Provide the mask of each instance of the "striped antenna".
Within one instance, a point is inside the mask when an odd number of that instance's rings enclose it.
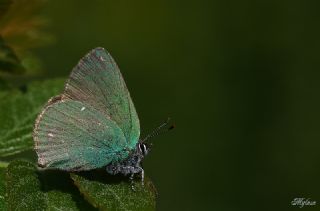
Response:
[[[145,142],[150,139],[156,136],[158,136],[158,135],[168,131],[176,127],[173,125],[172,125],[168,128],[164,128],[169,124],[170,118],[167,119],[167,120],[155,129],[144,138],[141,141],[141,143]]]

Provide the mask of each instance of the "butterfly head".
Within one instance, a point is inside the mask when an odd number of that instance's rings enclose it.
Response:
[[[140,155],[146,156],[149,152],[151,150],[152,144],[149,140],[156,136],[163,133],[168,131],[174,128],[176,126],[172,125],[169,127],[167,127],[170,120],[170,118],[168,118],[167,121],[166,121],[159,126],[144,138],[142,139],[137,143],[136,150]]]

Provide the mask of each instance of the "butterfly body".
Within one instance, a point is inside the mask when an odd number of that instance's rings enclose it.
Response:
[[[149,146],[144,143],[138,143],[136,146],[135,150],[131,151],[131,152],[127,159],[124,160],[120,162],[117,162],[109,164],[106,168],[106,170],[109,174],[113,174],[114,175],[120,173],[124,175],[130,175],[130,178],[132,181],[134,174],[141,173],[142,182],[144,179],[144,171],[141,165],[141,163],[144,158],[147,154],[150,148]]]
[[[82,171],[105,167],[107,171],[112,174],[121,173],[125,174],[144,173],[140,163],[144,157],[147,149],[145,144],[143,152],[139,141],[140,131],[139,120],[128,90],[119,69],[110,54],[102,48],[96,48],[83,57],[78,64],[72,71],[70,77],[66,83],[64,92],[59,96],[51,98],[38,116],[35,124],[33,136],[35,143],[35,149],[37,153],[39,166],[45,169],[58,169],[68,171]]]

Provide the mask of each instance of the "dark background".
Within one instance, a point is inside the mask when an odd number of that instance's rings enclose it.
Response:
[[[143,135],[170,116],[177,126],[175,130],[165,135],[155,138],[153,151],[144,163],[146,173],[154,182],[159,193],[157,210],[299,210],[290,204],[295,197],[303,197],[320,202],[319,174],[320,124],[319,78],[320,56],[319,6],[309,1],[211,1],[207,0],[189,1],[174,0],[158,1],[137,0],[133,1],[104,1],[100,0],[84,1],[69,0],[65,1],[48,1],[42,13],[50,19],[48,30],[57,38],[54,44],[36,51],[37,55],[43,60],[49,78],[67,76],[79,59],[91,49],[98,46],[106,48],[114,57],[123,73],[140,118]],[[320,209],[318,205],[304,209]]]

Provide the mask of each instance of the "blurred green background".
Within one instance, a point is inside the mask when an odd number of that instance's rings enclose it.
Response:
[[[48,1],[42,13],[51,21],[46,31],[54,35],[56,40],[53,44],[34,51],[43,62],[47,78],[67,76],[81,57],[94,47],[101,46],[110,51],[120,67],[132,96],[141,121],[142,134],[146,134],[170,115],[177,127],[174,131],[155,139],[153,151],[144,163],[146,174],[152,178],[159,193],[158,210],[292,210],[299,209],[290,205],[295,197],[303,197],[320,202],[319,176],[320,148],[320,102],[319,98],[320,82],[320,56],[319,6],[311,1],[211,1],[207,0],[189,1],[174,0],[168,1],[105,1],[99,0],[85,1],[68,0],[64,1]],[[319,209],[317,205],[308,209]]]

